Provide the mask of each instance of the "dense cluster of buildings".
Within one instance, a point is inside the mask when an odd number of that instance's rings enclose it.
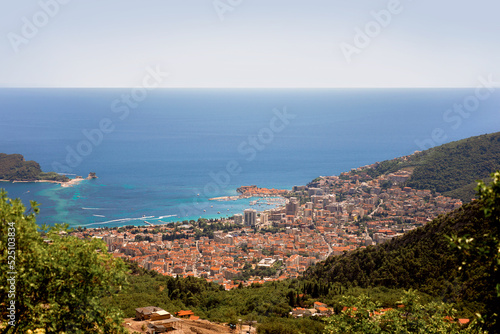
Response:
[[[410,230],[427,223],[440,214],[448,212],[463,205],[460,200],[445,197],[427,190],[416,190],[402,185],[412,174],[404,171],[372,178],[365,172],[369,166],[336,176],[320,177],[307,186],[295,186],[285,206],[260,212],[254,209],[248,209],[223,222],[238,225],[229,232],[217,231],[210,237],[196,237],[192,227],[186,226],[183,238],[167,241],[164,236],[174,233],[174,226],[145,227],[134,233],[127,229],[110,230],[96,229],[84,232],[93,237],[101,238],[108,244],[108,250],[118,257],[128,258],[143,267],[165,275],[202,277],[223,285],[228,289],[234,288],[241,282],[246,285],[254,283],[296,277],[317,262],[325,259],[330,255],[339,255],[344,252],[385,242]],[[242,278],[243,271],[257,273],[252,277]],[[149,241],[136,241],[138,236],[148,236]],[[274,269],[265,275],[259,274],[263,268]]]
[[[313,230],[303,231],[297,228],[288,228],[278,233],[255,233],[255,229],[244,226],[229,233],[215,232],[213,240],[203,236],[197,240],[192,236],[171,241],[162,240],[162,236],[173,232],[173,227],[163,227],[158,234],[154,234],[154,227],[144,227],[140,233],[113,230],[109,231],[96,229],[89,232],[94,237],[101,238],[108,244],[108,250],[118,257],[128,258],[146,269],[153,270],[165,275],[202,277],[214,282],[222,284],[228,289],[237,287],[243,268],[257,269],[262,268],[274,268],[275,277],[253,277],[245,281],[244,284],[261,283],[268,280],[296,277],[317,261],[326,259],[330,252],[328,245],[323,237]],[[135,241],[137,236],[150,236],[152,241]],[[190,234],[189,230],[185,232],[186,236]]]

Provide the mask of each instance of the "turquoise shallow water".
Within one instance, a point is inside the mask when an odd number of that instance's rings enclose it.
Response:
[[[142,223],[144,215],[153,223],[208,217],[230,216],[247,208],[250,200],[227,202],[207,201],[211,197],[234,195],[238,186],[255,184],[262,187],[290,189],[294,185],[302,185],[320,175],[334,175],[352,168],[411,153],[424,147],[499,130],[500,94],[496,94],[484,101],[466,118],[458,119],[456,114],[446,114],[447,110],[473,93],[474,89],[429,89],[267,90],[160,90],[152,92],[132,108],[115,102],[131,90],[99,89],[0,89],[0,152],[24,154],[25,159],[38,161],[46,172],[52,170],[85,176],[93,170],[100,178],[86,181],[70,189],[48,184],[0,183],[12,197],[20,197],[23,201],[36,200],[42,204],[39,222],[48,224],[66,222],[73,226],[116,226]],[[440,129],[441,136],[432,136],[435,129]]]

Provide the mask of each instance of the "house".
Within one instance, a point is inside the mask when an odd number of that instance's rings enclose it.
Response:
[[[327,306],[326,304],[319,302],[315,301],[317,302],[314,302],[314,308],[317,310],[319,310],[320,307],[326,308]]]
[[[158,307],[152,306],[148,306],[150,307],[135,308],[136,314],[136,320],[142,321],[143,320],[157,320],[168,319],[171,317],[170,313]]]
[[[147,323],[147,333],[150,334],[167,333],[165,332],[176,330],[176,328],[174,328],[175,323],[176,323],[182,320],[174,317],[170,317],[172,318],[156,321],[152,321]]]
[[[171,314],[168,312],[164,310],[160,310],[152,313],[150,319],[152,321],[162,320],[169,319],[171,318]]]
[[[325,307],[319,307],[315,309],[319,312],[320,315],[330,315],[332,314],[331,310]]]
[[[290,313],[294,318],[305,317],[309,317],[313,314],[311,311],[311,310],[299,307],[295,308]]]

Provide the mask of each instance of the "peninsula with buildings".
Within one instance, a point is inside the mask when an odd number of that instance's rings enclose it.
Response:
[[[288,190],[278,189],[270,188],[272,189],[264,188],[260,188],[255,185],[249,186],[242,186],[236,189],[239,195],[235,196],[225,196],[221,197],[211,198],[208,200],[224,201],[228,201],[254,197],[279,197],[284,195],[288,193]]]

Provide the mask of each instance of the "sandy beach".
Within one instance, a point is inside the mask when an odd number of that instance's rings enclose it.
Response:
[[[84,178],[77,178],[73,179],[70,179],[70,181],[61,183],[61,186],[64,187],[71,187],[78,184],[84,180]]]

